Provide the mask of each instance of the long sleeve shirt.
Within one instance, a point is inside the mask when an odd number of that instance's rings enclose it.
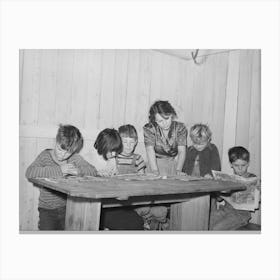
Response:
[[[212,170],[215,170],[220,171],[221,169],[221,164],[218,150],[216,146],[214,144],[210,143],[205,149],[201,151],[197,151],[193,146],[188,147],[186,153],[186,159],[182,171],[187,173],[188,175],[192,175],[193,170],[195,166],[196,161],[198,160],[199,162],[199,166],[200,176],[204,176],[208,174],[212,175]]]
[[[52,157],[50,149],[46,149],[40,153],[32,164],[27,168],[26,173],[26,179],[35,178],[58,178],[63,176],[60,166],[56,163]],[[66,195],[50,189],[40,188],[39,207],[49,209],[53,209],[63,207],[66,205]],[[90,164],[85,160],[78,154],[74,154],[65,162],[75,165],[79,171],[79,175],[82,176],[86,175],[91,176],[96,176],[97,174],[96,168]]]

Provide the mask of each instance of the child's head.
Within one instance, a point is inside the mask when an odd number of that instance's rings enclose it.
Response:
[[[138,141],[138,137],[137,132],[134,126],[128,124],[119,127],[118,131],[122,140],[123,148],[123,149],[122,153],[125,155],[129,155],[134,152],[136,146]]]
[[[192,126],[190,130],[190,137],[193,143],[193,147],[198,151],[201,151],[205,149],[210,142],[211,141],[212,133],[208,126],[203,124],[196,124]]]
[[[94,148],[96,149],[99,155],[102,155],[105,160],[115,157],[117,153],[118,154],[122,152],[123,147],[121,138],[117,130],[107,128],[102,131],[98,134],[97,138],[94,144]]]
[[[75,127],[71,125],[61,125],[60,123],[59,128],[56,137],[56,145],[54,151],[55,157],[56,155],[57,160],[62,161],[66,160],[73,154],[80,151],[83,145],[83,139],[81,134],[79,130]]]
[[[241,146],[235,146],[237,147],[230,148],[228,152],[229,159],[231,166],[233,169],[235,174],[240,176],[244,176],[247,172],[248,166],[249,168],[250,155],[249,151],[243,147]]]
[[[165,130],[169,129],[173,119],[178,116],[177,115],[175,110],[172,106],[168,101],[163,101],[159,100],[161,101],[157,101],[150,107],[149,116],[149,121],[152,123],[157,123],[159,127],[160,127]]]

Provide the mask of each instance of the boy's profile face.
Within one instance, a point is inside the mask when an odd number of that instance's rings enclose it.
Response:
[[[123,146],[123,149],[122,154],[126,155],[130,155],[134,150],[137,144],[137,140],[133,138],[127,137],[121,137]]]
[[[238,159],[236,160],[232,163],[231,164],[232,169],[233,167],[234,173],[235,174],[240,176],[244,176],[247,172],[248,166],[249,166],[249,162],[246,161],[241,159]]]
[[[60,144],[56,143],[54,150],[54,154],[57,160],[59,161],[63,161],[68,159],[73,153],[74,152],[70,152],[65,150],[61,148]]]
[[[198,151],[203,151],[207,146],[209,142],[209,139],[204,137],[198,138],[200,137],[192,137],[193,147]]]

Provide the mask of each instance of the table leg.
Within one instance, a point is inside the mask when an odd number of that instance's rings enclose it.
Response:
[[[209,217],[210,205],[210,195],[202,195],[204,196],[195,197],[185,202],[177,203],[171,205],[170,220],[170,226],[171,230],[178,230],[193,231],[208,230]]]
[[[101,210],[101,202],[93,200],[82,198],[68,196],[67,200],[66,213],[65,226],[65,230],[78,231],[94,231],[99,230],[99,226]]]

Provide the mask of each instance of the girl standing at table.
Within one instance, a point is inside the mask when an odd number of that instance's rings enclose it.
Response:
[[[168,101],[156,101],[151,107],[149,113],[149,122],[143,127],[144,133],[144,142],[146,149],[149,168],[152,173],[159,174],[163,176],[181,174],[183,165],[185,160],[187,140],[187,130],[184,124],[174,120],[177,116],[176,112]],[[149,209],[152,215],[152,229],[160,229],[164,230],[169,228],[167,217],[168,211],[167,206],[154,206]]]
[[[163,175],[173,175],[180,174],[185,160],[187,140],[187,130],[184,124],[174,120],[177,116],[176,112],[168,101],[156,101],[151,107],[149,113],[149,122],[143,127],[144,133],[144,141],[146,149],[148,162],[151,172]]]

